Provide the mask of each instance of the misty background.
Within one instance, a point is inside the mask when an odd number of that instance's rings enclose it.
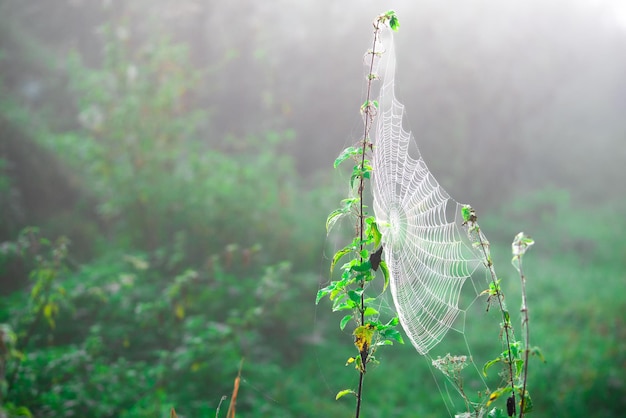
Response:
[[[360,140],[362,121],[358,110],[365,97],[365,53],[371,43],[374,17],[392,8],[402,24],[395,37],[397,58],[396,96],[407,108],[406,129],[411,129],[429,169],[455,200],[473,205],[492,244],[511,311],[517,312],[520,288],[510,264],[510,241],[521,230],[537,240],[526,258],[533,340],[544,352],[548,363],[532,362],[530,386],[537,416],[618,416],[626,405],[626,324],[623,318],[626,257],[624,205],[626,182],[626,4],[617,0],[492,1],[301,1],[245,2],[134,0],[130,2],[62,0],[44,2],[0,0],[0,244],[0,321],[10,326],[23,359],[1,352],[4,410],[24,405],[36,416],[165,416],[173,405],[181,416],[214,416],[222,395],[229,395],[242,357],[244,362],[238,405],[241,416],[346,416],[353,410],[349,400],[334,401],[336,391],[356,385],[356,372],[342,366],[351,352],[351,335],[338,331],[338,316],[326,305],[314,306],[315,291],[326,281],[329,259],[343,238],[325,235],[324,221],[347,192],[349,173],[331,166],[340,151]],[[410,346],[384,348],[380,367],[368,375],[364,412],[369,416],[444,416],[448,413],[426,363]],[[60,236],[69,237],[68,255],[42,300],[32,295],[43,260],[53,255]],[[498,352],[497,327],[476,336],[476,355],[488,349],[480,341],[490,337],[492,353]],[[19,232],[28,226],[39,226],[38,236],[50,239],[50,253]]]

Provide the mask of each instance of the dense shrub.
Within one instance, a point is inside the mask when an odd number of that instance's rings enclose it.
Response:
[[[228,269],[217,259],[210,267],[198,270],[187,269],[168,275],[158,263],[158,257],[144,254],[122,254],[118,256],[109,255],[59,279],[64,297],[53,317],[54,323],[42,321],[36,325],[36,337],[23,349],[26,354],[22,361],[9,361],[10,372],[18,370],[9,392],[12,403],[26,406],[37,416],[120,416],[126,411],[132,416],[156,416],[160,408],[175,404],[179,410],[195,416],[215,409],[221,396],[229,392],[240,361],[244,359],[250,376],[272,374],[271,380],[281,378],[270,366],[299,361],[302,350],[301,342],[308,331],[291,320],[297,314],[310,316],[311,308],[303,309],[298,302],[298,298],[315,290],[316,282],[306,275],[294,275],[288,262],[263,267],[253,258],[248,266]],[[34,320],[31,315],[32,293],[23,295],[3,310],[3,317],[19,330],[18,337],[24,338]],[[245,412],[253,397],[239,406]]]

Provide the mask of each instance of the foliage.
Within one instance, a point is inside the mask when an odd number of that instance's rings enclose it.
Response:
[[[314,260],[309,249],[291,245],[299,233],[313,233],[307,223],[300,223],[295,229],[296,217],[315,212],[320,204],[312,199],[313,195],[300,193],[292,160],[281,154],[281,147],[295,137],[293,130],[273,131],[243,138],[198,139],[210,131],[208,113],[197,104],[194,95],[201,81],[201,72],[193,71],[186,49],[163,37],[145,42],[135,38],[131,27],[107,25],[101,29],[104,46],[101,68],[88,68],[77,53],[71,55],[68,66],[72,90],[75,94],[80,129],[56,135],[43,135],[38,139],[73,168],[76,182],[97,201],[97,211],[110,239],[127,248],[169,251],[181,246],[184,260],[195,263],[207,261],[207,255],[222,252],[227,245],[267,251],[284,259],[301,259],[300,268]]]
[[[10,416],[32,416],[28,407],[15,405],[25,404],[26,400],[14,401],[10,400],[17,385],[17,380],[22,371],[21,367],[26,358],[23,350],[31,340],[36,340],[43,335],[50,336],[56,327],[56,320],[60,310],[65,304],[66,289],[60,284],[66,271],[65,261],[67,254],[68,239],[62,237],[53,243],[39,235],[37,228],[25,228],[15,242],[6,242],[2,247],[2,258],[19,257],[33,265],[29,276],[31,283],[28,298],[20,313],[12,313],[12,324],[5,323],[1,324],[0,353],[0,380],[2,388],[2,406]]]
[[[205,415],[215,408],[221,394],[228,393],[228,383],[242,356],[253,367],[299,357],[297,344],[286,346],[279,344],[283,332],[296,336],[300,331],[288,319],[292,317],[293,301],[301,291],[302,276],[293,275],[289,263],[261,267],[255,260],[235,277],[217,258],[211,266],[199,270],[185,269],[164,277],[162,261],[154,254],[137,253],[109,256],[68,275],[63,282],[65,299],[51,310],[46,308],[55,300],[48,272],[48,261],[42,260],[32,274],[35,280],[30,292],[11,305],[10,325],[15,329],[26,355],[13,355],[7,359],[13,377],[9,379],[9,402],[26,406],[37,416],[57,416],[69,413],[78,416],[155,416],[175,404],[180,412]],[[244,412],[251,407],[249,397],[238,406]],[[213,395],[207,394],[206,386],[212,388]],[[43,289],[50,296],[42,300]],[[26,297],[32,305],[21,303]],[[37,335],[29,334],[32,329],[38,330]]]
[[[98,209],[103,217],[126,231],[132,243],[153,249],[175,230],[160,231],[156,221],[169,215],[175,222],[184,207],[177,207],[176,202],[186,202],[185,195],[190,193],[185,176],[192,178],[195,173],[184,173],[185,154],[202,151],[183,146],[196,134],[199,121],[206,115],[189,108],[192,89],[197,83],[200,74],[188,72],[188,61],[184,49],[165,40],[142,46],[137,52],[129,50],[129,28],[106,26],[102,29],[105,40],[103,68],[99,70],[90,70],[83,65],[76,53],[71,57],[69,70],[72,89],[77,96],[81,131],[50,138],[51,144],[68,157],[68,161],[84,174],[86,186],[100,201]]]
[[[298,362],[304,342],[312,339],[310,330],[292,321],[296,316],[312,317],[312,311],[297,302],[298,296],[312,292],[317,281],[301,271],[309,270],[321,251],[314,223],[296,221],[301,218],[314,218],[334,193],[322,187],[301,186],[291,159],[282,153],[283,144],[295,138],[293,130],[271,131],[243,138],[229,137],[198,141],[207,115],[194,104],[193,93],[200,81],[198,73],[189,77],[190,66],[185,50],[164,38],[145,44],[132,37],[127,26],[102,28],[105,50],[101,68],[89,69],[75,53],[68,64],[81,127],[73,132],[52,135],[43,123],[35,138],[66,163],[80,187],[96,201],[104,237],[93,236],[101,254],[87,263],[68,271],[66,262],[54,264],[55,257],[29,262],[20,251],[37,230],[26,230],[18,239],[1,244],[0,268],[15,262],[23,265],[34,281],[25,289],[10,296],[0,307],[0,320],[6,321],[6,346],[15,339],[17,349],[1,357],[10,369],[7,397],[2,399],[6,411],[21,411],[13,405],[24,405],[37,416],[158,416],[176,405],[177,412],[197,416],[213,415],[221,396],[228,393],[234,367],[245,357],[249,368],[244,377],[263,386],[260,391],[249,393],[238,404],[238,412],[267,411],[265,392],[280,391],[272,396],[280,397],[282,376],[276,365]],[[40,246],[57,249],[64,260],[67,241],[52,242],[31,238]],[[93,222],[82,218],[73,222]]]
[[[244,356],[251,369],[245,377],[263,382],[279,381],[281,377],[273,365],[298,361],[302,343],[282,344],[287,336],[305,341],[311,333],[289,319],[308,312],[294,301],[314,288],[316,281],[303,272],[315,262],[322,243],[302,237],[315,236],[315,224],[295,221],[299,217],[312,217],[333,193],[320,187],[305,193],[300,190],[292,160],[280,151],[284,143],[294,138],[294,131],[269,131],[255,136],[197,141],[208,115],[194,104],[193,93],[200,81],[198,73],[190,75],[186,50],[164,38],[144,44],[132,37],[127,26],[102,28],[105,50],[101,68],[89,69],[75,53],[69,63],[71,86],[76,98],[81,129],[54,135],[42,127],[35,138],[71,167],[76,183],[96,201],[105,237],[93,236],[102,253],[97,258],[71,271],[52,270],[45,258],[37,265],[24,261],[21,252],[23,237],[2,244],[1,267],[20,258],[35,281],[23,292],[14,293],[0,310],[9,337],[13,328],[24,357],[8,353],[3,359],[11,368],[5,410],[24,405],[37,416],[157,416],[175,405],[178,412],[198,416],[213,415],[220,397],[228,392],[234,368]],[[249,394],[238,405],[238,411],[267,410],[262,392]],[[43,239],[39,245],[66,249],[66,240],[53,244]],[[26,230],[24,237],[36,231]]]

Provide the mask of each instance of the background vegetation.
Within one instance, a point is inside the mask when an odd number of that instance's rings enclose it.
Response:
[[[135,1],[129,2],[58,0],[43,2],[0,0],[0,402],[8,414],[30,413],[34,416],[165,417],[173,405],[181,417],[214,416],[222,396],[230,394],[240,361],[244,359],[238,406],[240,416],[304,417],[349,416],[354,406],[333,399],[338,390],[355,385],[354,374],[340,366],[352,352],[327,306],[314,307],[314,299],[336,246],[333,236],[325,240],[324,220],[342,196],[347,173],[332,173],[335,154],[359,138],[363,54],[371,39],[370,20],[383,10],[377,2],[263,2]],[[624,239],[626,100],[626,13],[617,1],[529,2],[512,6],[489,0],[460,3],[443,1],[399,2],[394,5],[404,25],[397,39],[399,96],[406,106],[425,159],[452,196],[477,208],[482,228],[489,237],[511,311],[519,299],[519,286],[510,263],[510,241],[520,229],[532,235],[537,243],[525,259],[533,342],[542,347],[547,364],[531,363],[529,383],[537,416],[618,417],[626,407],[625,243]],[[368,370],[363,414],[372,417],[440,417],[448,414],[428,364],[409,346],[385,349],[382,367]],[[493,319],[479,307],[469,340],[476,356],[498,344]]]

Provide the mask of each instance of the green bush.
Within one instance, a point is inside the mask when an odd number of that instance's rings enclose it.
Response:
[[[242,357],[249,376],[268,383],[282,378],[273,365],[284,364],[300,360],[302,349],[296,335],[308,333],[291,319],[305,312],[297,301],[299,296],[315,290],[316,282],[307,276],[293,274],[289,263],[264,266],[253,260],[244,272],[240,267],[236,275],[217,260],[211,266],[201,270],[186,269],[169,275],[163,273],[157,257],[147,254],[123,254],[118,256],[111,255],[83,267],[63,280],[64,300],[54,318],[55,326],[39,323],[37,335],[23,349],[26,355],[22,361],[15,360],[10,363],[10,371],[19,370],[9,392],[8,401],[28,407],[37,416],[152,416],[174,404],[179,412],[200,416],[216,408],[221,396],[230,393],[233,380]],[[3,309],[22,338],[32,320],[30,313],[31,294],[24,293]],[[240,410],[245,411],[259,403],[253,396],[240,401]],[[291,344],[283,344],[288,337]]]

